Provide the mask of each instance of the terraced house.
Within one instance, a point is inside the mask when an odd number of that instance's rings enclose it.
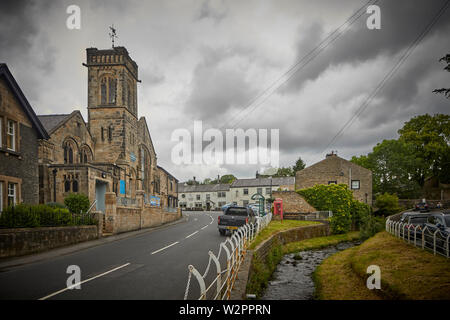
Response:
[[[6,64],[0,64],[0,213],[4,208],[21,203],[33,204],[38,202],[39,185],[38,184],[38,142],[47,139],[48,135],[10,71]]]
[[[105,211],[105,194],[111,192],[116,194],[118,205],[127,205],[135,203],[138,190],[144,192],[144,202],[149,203],[156,198],[159,205],[176,207],[177,191],[173,188],[177,180],[163,168],[157,166],[157,156],[145,117],[139,117],[137,101],[138,66],[123,46],[104,50],[89,47],[86,51],[86,63],[82,64],[88,69],[88,101],[87,108],[88,118],[86,122],[80,111],[76,110],[69,114],[60,114],[40,115],[39,118],[49,133],[50,139],[39,143],[39,202],[62,202],[69,193],[83,193],[89,196],[91,202],[96,201],[96,210]]]

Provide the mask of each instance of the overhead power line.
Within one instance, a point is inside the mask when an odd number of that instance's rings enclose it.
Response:
[[[377,94],[383,89],[386,84],[393,76],[408,58],[414,50],[420,43],[442,16],[450,5],[450,0],[447,0],[445,4],[439,9],[432,19],[404,52],[397,62],[394,65],[386,74],[380,82],[375,88],[372,92],[365,100],[352,116],[341,128],[333,137],[324,149],[320,154],[322,154],[341,136],[342,136],[346,129],[348,129],[354,122],[364,111]]]
[[[252,112],[263,103],[285,83],[291,79],[297,72],[301,70],[310,62],[329,46],[346,32],[350,26],[360,18],[366,11],[367,6],[376,4],[379,0],[370,0],[357,10],[343,23],[326,37],[315,47],[304,56],[288,68],[288,70],[275,80],[272,84],[249,101],[243,110],[234,115],[231,119],[222,126],[221,129],[225,128],[234,122],[233,129],[248,116]],[[248,108],[249,110],[240,120],[235,121],[238,117],[244,113]]]

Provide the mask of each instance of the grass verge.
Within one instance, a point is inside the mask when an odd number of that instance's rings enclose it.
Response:
[[[342,242],[355,241],[359,239],[359,231],[354,231],[343,234],[320,237],[308,239],[296,242],[289,243],[283,246],[283,253],[286,254],[307,250],[319,249],[327,247],[331,245],[335,245]]]
[[[351,299],[359,300],[378,299],[410,299],[414,300],[435,299],[450,299],[450,263],[448,259],[417,248],[385,232],[380,232],[359,246],[342,251],[326,259],[317,269],[314,275],[318,299],[336,300]],[[365,272],[370,265],[378,265],[381,270],[381,290],[369,290],[366,286],[366,281],[369,275]]]
[[[249,248],[251,250],[255,249],[260,243],[267,239],[274,234],[278,232],[283,231],[290,229],[311,225],[320,224],[320,222],[310,221],[288,220],[284,220],[283,222],[276,220],[272,220],[268,225],[268,226],[261,231],[252,242]]]

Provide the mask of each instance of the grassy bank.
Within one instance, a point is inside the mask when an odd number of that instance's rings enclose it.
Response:
[[[421,250],[385,232],[380,232],[359,246],[338,253],[326,259],[317,269],[314,275],[317,289],[317,298],[322,299],[338,300],[353,299],[359,300],[376,299],[450,299],[450,261],[446,258],[434,255],[426,251]],[[367,268],[371,265],[378,265],[381,270],[381,290],[370,290],[366,288]]]
[[[249,248],[251,250],[255,248],[262,242],[278,232],[299,227],[307,226],[309,225],[320,224],[319,222],[309,221],[288,220],[284,220],[283,222],[276,220],[272,220],[267,227],[262,230],[257,236],[251,244]]]
[[[277,266],[285,254],[305,250],[319,249],[330,245],[334,245],[341,242],[356,240],[358,239],[359,232],[352,232],[342,235],[335,235],[324,237],[318,237],[291,243],[283,245],[275,241],[265,260],[254,253],[252,264],[252,271],[251,276],[248,282],[246,292],[250,294],[256,294],[259,299],[263,293]],[[271,227],[259,240],[258,244],[272,235],[279,231],[301,226],[316,224],[315,222],[297,221],[289,221],[285,220],[282,224],[280,221],[272,221],[266,229]]]
[[[283,253],[285,254],[292,253],[300,251],[318,249],[324,248],[333,245],[343,242],[354,241],[359,239],[359,231],[355,231],[344,234],[334,235],[322,237],[313,238],[297,242],[289,243],[283,246]]]

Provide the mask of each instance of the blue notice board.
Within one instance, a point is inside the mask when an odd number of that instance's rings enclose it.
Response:
[[[125,180],[120,180],[120,194],[126,194],[126,185]]]

